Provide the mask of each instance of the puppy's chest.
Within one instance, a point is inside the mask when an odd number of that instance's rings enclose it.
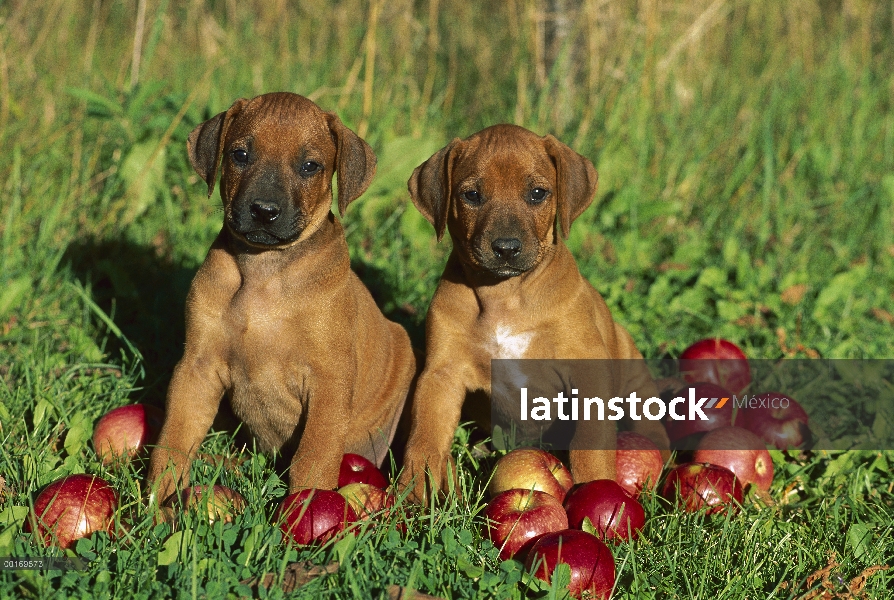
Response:
[[[267,297],[246,295],[234,297],[226,314],[227,360],[231,383],[229,392],[234,412],[244,422],[266,450],[278,448],[291,436],[300,417],[310,381],[310,371],[302,349],[306,344],[307,334],[289,301],[279,296]]]
[[[482,323],[476,342],[478,355],[488,362],[493,359],[553,359],[589,357],[588,346],[596,341],[593,329],[587,321],[581,322],[574,326],[551,319],[543,319],[533,315],[506,318]]]
[[[542,342],[543,340],[534,340],[538,333],[534,330],[508,322],[499,322],[483,329],[483,336],[479,340],[479,344],[484,354],[493,359],[516,359],[529,358],[528,354],[536,348],[534,341]]]
[[[280,362],[294,355],[294,346],[300,341],[300,335],[296,335],[296,326],[300,329],[300,319],[296,319],[293,303],[283,295],[268,293],[264,294],[247,292],[235,295],[227,310],[224,321],[231,361],[243,363],[260,363],[268,365],[272,362]]]

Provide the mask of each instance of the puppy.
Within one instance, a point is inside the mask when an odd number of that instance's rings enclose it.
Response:
[[[609,398],[621,390],[637,392],[642,399],[657,396],[657,389],[629,333],[613,319],[602,297],[581,275],[557,228],[567,237],[571,223],[589,206],[597,190],[597,173],[591,162],[551,136],[542,137],[514,125],[495,125],[462,140],[456,139],[416,169],[407,184],[414,205],[434,225],[439,241],[447,229],[454,245],[426,317],[426,357],[413,400],[411,429],[400,482],[417,501],[426,499],[425,472],[430,472],[432,490],[445,487],[449,475],[451,441],[466,397],[488,398],[492,358],[583,359],[635,359],[623,361],[601,361],[584,383]],[[615,477],[615,423],[608,421],[579,422],[571,443],[570,462],[575,482]],[[666,449],[669,443],[661,423],[641,419],[633,427]]]
[[[212,194],[220,165],[224,224],[192,284],[186,307],[186,347],[168,388],[166,419],[150,461],[149,478],[154,487],[153,499],[161,501],[188,482],[190,465],[215,416],[223,395],[228,394],[233,411],[265,451],[278,451],[291,458],[288,489],[335,487],[343,453],[359,453],[380,465],[391,441],[416,368],[407,332],[384,317],[352,269],[343,230],[331,211],[333,174],[337,174],[339,213],[366,190],[376,170],[372,149],[333,114],[321,111],[312,101],[292,93],[274,93],[236,101],[229,109],[197,127],[188,137],[189,160]]]

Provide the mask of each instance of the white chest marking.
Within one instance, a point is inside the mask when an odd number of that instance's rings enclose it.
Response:
[[[513,333],[511,329],[504,325],[498,325],[495,330],[493,337],[488,342],[488,348],[494,359],[518,359],[523,358],[526,351],[530,344],[534,334],[531,332]]]

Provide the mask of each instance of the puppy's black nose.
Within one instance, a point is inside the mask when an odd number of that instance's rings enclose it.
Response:
[[[277,219],[280,214],[280,209],[277,203],[261,201],[254,201],[249,208],[249,213],[255,221],[269,223]]]
[[[516,238],[498,238],[492,242],[491,246],[495,254],[501,259],[508,260],[515,258],[520,254],[522,244],[520,240]]]

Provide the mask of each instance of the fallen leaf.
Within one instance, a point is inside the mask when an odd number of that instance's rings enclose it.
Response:
[[[339,567],[338,562],[332,562],[325,565],[315,565],[308,561],[302,561],[289,564],[286,568],[281,587],[282,591],[287,594],[319,577],[337,572]],[[253,588],[260,586],[268,589],[276,582],[277,574],[273,573],[266,573],[262,575],[246,579],[239,582]]]
[[[690,269],[689,265],[684,263],[670,262],[663,262],[656,267],[659,272],[664,272],[672,270],[677,271],[684,271]]]
[[[752,490],[752,495],[755,502],[755,506],[759,508],[763,506],[766,507],[772,507],[776,506],[776,502],[772,495],[765,491],[755,487]]]
[[[827,566],[816,571],[807,577],[806,582],[808,587],[810,587],[818,580],[826,581],[831,571],[839,566],[839,565],[834,554],[828,558]]]
[[[883,309],[878,308],[874,308],[870,310],[872,314],[877,320],[890,325],[894,325],[894,315],[887,311]]]
[[[797,284],[787,287],[781,294],[781,300],[785,303],[791,305],[795,305],[801,302],[808,288],[807,284]]]
[[[765,320],[761,318],[754,315],[745,315],[733,321],[735,324],[742,327],[765,327],[767,324]]]
[[[803,585],[809,590],[796,598],[798,600],[868,600],[867,594],[863,591],[870,577],[877,573],[888,569],[889,565],[875,565],[863,570],[860,574],[846,583],[843,578],[832,573],[840,566],[833,553],[829,558],[826,566],[809,575]],[[802,585],[785,583],[780,584],[780,589],[787,590],[790,586],[795,593]]]
[[[875,565],[863,570],[858,576],[852,578],[848,586],[851,594],[861,594],[869,578],[880,571],[884,571],[889,569],[889,565]]]
[[[479,442],[473,446],[470,452],[471,456],[477,459],[481,459],[493,455],[494,452],[492,451],[487,443],[483,442]]]
[[[799,342],[793,347],[787,346],[786,342],[787,338],[787,334],[784,328],[778,327],[776,332],[778,343],[782,352],[789,357],[793,357],[799,353],[803,353],[812,359],[820,358],[819,352],[814,349],[805,346]]]
[[[387,590],[387,598],[390,600],[443,600],[442,598],[426,594],[405,587],[394,585],[390,585]]]
[[[215,467],[221,467],[227,470],[234,470],[247,461],[247,457],[243,456],[227,456],[220,454],[197,453],[197,458],[209,465]]]

